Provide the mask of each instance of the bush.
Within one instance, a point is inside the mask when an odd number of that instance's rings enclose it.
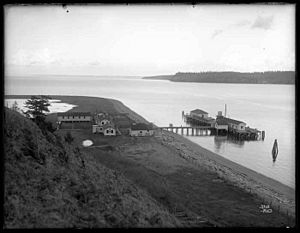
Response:
[[[70,144],[72,143],[74,139],[70,132],[67,132],[64,138],[67,143]]]

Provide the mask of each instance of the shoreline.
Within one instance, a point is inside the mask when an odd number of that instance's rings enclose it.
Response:
[[[285,213],[288,213],[295,216],[295,190],[292,188],[282,183],[232,161],[221,156],[175,133],[166,131],[162,131],[160,138],[165,145],[168,145],[173,147],[180,152],[181,156],[187,160],[200,166],[205,167],[209,170],[216,172],[222,177],[235,185],[248,192],[258,195],[265,203],[263,204],[269,204]],[[123,104],[121,101],[110,99],[110,101],[115,102],[119,110],[116,111],[127,112],[132,119],[138,119],[144,123],[149,123],[149,122]]]
[[[163,145],[172,147],[180,152],[180,156],[190,162],[209,170],[217,173],[222,178],[239,187],[246,192],[251,193],[260,197],[264,203],[262,204],[269,204],[284,213],[288,213],[290,215],[295,216],[295,190],[288,186],[245,167],[229,160],[213,152],[208,150],[193,142],[177,134],[170,132],[157,130],[157,138],[161,141]],[[76,104],[76,100],[72,102],[72,97],[78,101],[78,99],[82,98],[105,100],[109,102],[116,112],[123,113],[127,113],[129,118],[137,122],[145,123],[149,123],[147,120],[126,106],[120,101],[113,99],[108,99],[96,97],[74,96],[69,96],[49,95],[52,97],[70,104]],[[27,98],[31,95],[12,95],[10,96],[5,96],[5,98]],[[87,105],[83,108],[88,110]]]

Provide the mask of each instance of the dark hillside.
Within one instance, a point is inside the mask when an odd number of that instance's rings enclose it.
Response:
[[[4,189],[4,228],[60,228],[115,227],[146,227],[179,226],[177,219],[171,215],[145,192],[126,179],[123,175],[96,162],[90,156],[86,156],[76,145],[69,144],[61,137],[49,132],[42,133],[35,123],[15,112],[5,108],[4,141],[5,158]]]

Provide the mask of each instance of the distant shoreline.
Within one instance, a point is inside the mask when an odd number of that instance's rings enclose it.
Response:
[[[142,79],[155,80],[168,80],[174,82],[183,82],[206,83],[220,83],[224,84],[228,83],[233,84],[274,84],[291,85],[295,84],[295,71],[277,71],[275,72],[256,72],[252,73],[230,72],[203,72],[195,73],[183,72],[179,72],[174,75],[168,75],[146,76]]]
[[[189,161],[196,162],[201,166],[218,173],[230,182],[240,187],[246,191],[250,189],[254,193],[268,200],[269,199],[274,205],[278,205],[283,210],[287,210],[291,213],[295,214],[295,190],[292,188],[277,181],[229,160],[192,142],[182,136],[169,132],[163,132],[163,136],[168,142],[168,146],[172,146],[177,150],[181,151],[182,156]],[[95,111],[95,106],[100,105],[110,113],[126,113],[133,120],[137,122],[149,123],[147,120],[127,107],[121,102],[117,100],[96,97],[74,96],[70,96],[48,95],[51,97],[60,100],[65,103],[77,105],[78,106],[69,111]],[[32,95],[6,95],[5,98],[10,99],[15,98],[17,99],[28,98]]]

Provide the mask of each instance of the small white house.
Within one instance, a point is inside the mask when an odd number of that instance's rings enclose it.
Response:
[[[57,121],[60,122],[90,122],[91,120],[91,113],[89,112],[65,112],[61,113],[57,113]]]
[[[232,119],[230,119],[231,121],[229,123],[229,129],[233,129],[241,131],[246,131],[246,123]]]
[[[100,126],[96,124],[97,125],[92,125],[92,133],[103,133],[103,126]]]
[[[97,124],[92,126],[92,133],[101,133],[105,136],[116,136],[116,129],[114,125],[110,123],[103,125],[99,125]]]
[[[221,120],[227,123],[229,131],[230,130],[235,130],[242,131],[246,131],[246,123],[244,122],[229,118],[224,117],[222,116],[218,116],[217,119],[217,121],[220,121]]]
[[[152,136],[154,134],[153,127],[150,125],[142,123],[137,123],[139,124],[135,124],[131,125],[131,127],[129,131],[130,136]]]
[[[111,124],[105,124],[103,127],[103,132],[104,136],[116,136],[116,131],[115,127]]]
[[[190,116],[193,117],[198,117],[207,119],[208,117],[208,113],[204,111],[199,109],[194,109],[196,110],[192,110],[190,113]]]

